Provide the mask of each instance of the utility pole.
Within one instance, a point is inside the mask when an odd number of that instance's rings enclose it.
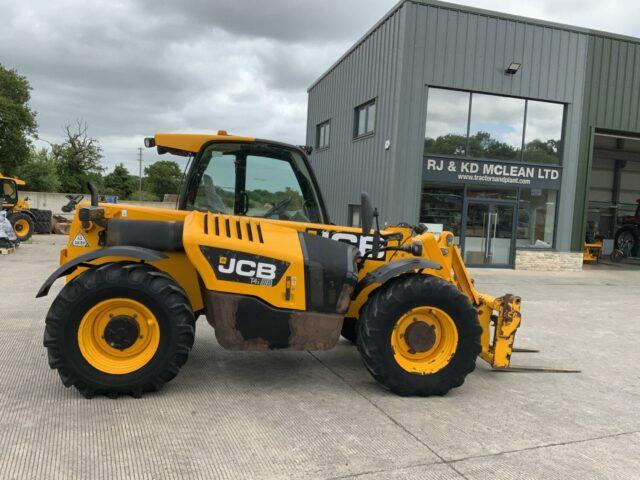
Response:
[[[139,167],[139,193],[140,201],[143,201],[142,186],[142,147],[138,147]]]

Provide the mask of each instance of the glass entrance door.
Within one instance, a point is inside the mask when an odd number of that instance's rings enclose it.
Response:
[[[497,203],[491,202],[469,201],[465,207],[466,217],[463,234],[464,258],[466,264],[472,266],[512,266],[515,207],[515,203]]]

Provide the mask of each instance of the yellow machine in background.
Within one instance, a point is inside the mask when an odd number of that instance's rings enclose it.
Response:
[[[19,199],[19,187],[25,186],[25,182],[17,177],[8,177],[0,173],[0,194],[2,202],[1,209],[8,211],[8,218],[12,225],[17,236],[20,241],[28,240],[35,233],[51,233],[51,228],[52,212],[48,210],[43,210],[31,208],[28,202],[28,197],[23,200]]]
[[[597,263],[599,261],[603,247],[603,241],[601,236],[599,235],[597,222],[593,221],[588,221],[585,236],[585,241],[583,249],[583,262],[593,262]]]
[[[603,244],[602,240],[597,240],[591,243],[585,243],[583,253],[583,262],[598,262],[602,252]]]
[[[12,225],[19,240],[22,241],[29,239],[33,234],[36,220],[34,214],[31,212],[29,204],[25,201],[18,198],[18,186],[24,186],[26,182],[15,177],[7,177],[0,173],[0,191],[2,195],[2,209],[8,211],[8,218]]]
[[[364,193],[361,199],[362,228],[331,225],[304,149],[281,143],[220,133],[213,135],[158,134],[144,141],[148,147],[193,158],[177,211],[101,203],[92,186],[92,202],[80,204],[73,221],[66,248],[61,252],[60,268],[47,279],[37,296],[45,296],[56,279],[66,275],[67,283],[54,301],[47,316],[44,340],[51,368],[57,369],[65,386],[74,385],[84,396],[130,394],[136,396],[159,388],[174,377],[185,362],[194,341],[195,318],[203,313],[214,328],[217,340],[224,348],[238,350],[322,350],[334,347],[341,334],[357,345],[365,366],[378,382],[400,395],[440,395],[462,384],[479,356],[495,368],[508,368],[516,332],[520,324],[520,298],[509,294],[496,298],[477,291],[450,232],[444,232],[437,238],[423,227],[404,224],[379,229],[377,213]]]

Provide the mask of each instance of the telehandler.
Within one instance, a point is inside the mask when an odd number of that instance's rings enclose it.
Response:
[[[17,237],[19,241],[26,241],[35,233],[50,233],[52,212],[49,210],[41,210],[31,208],[28,202],[28,198],[21,200],[18,194],[19,190],[19,186],[26,186],[25,181],[18,178],[5,176],[0,172],[0,181],[1,209],[7,211],[9,220],[12,225]]]
[[[74,386],[86,397],[102,394],[113,397],[123,394],[139,397],[145,392],[157,390],[179,373],[194,343],[195,319],[204,313],[222,347],[235,350],[325,350],[335,346],[341,334],[356,343],[366,368],[377,381],[398,395],[442,395],[459,386],[474,368],[478,355],[496,369],[508,368],[515,335],[520,322],[520,298],[511,295],[495,298],[477,291],[449,231],[436,236],[422,227],[403,224],[379,228],[377,213],[364,192],[361,199],[361,228],[331,225],[304,148],[271,141],[231,135],[221,131],[214,135],[160,134],[144,140],[147,147],[192,158],[177,211],[99,202],[96,190],[90,184],[91,202],[82,202],[75,212],[66,247],[60,253],[60,266],[45,282],[36,296],[45,296],[56,279],[65,276],[67,282],[53,302],[47,315],[44,336],[50,367],[57,370],[65,386]]]

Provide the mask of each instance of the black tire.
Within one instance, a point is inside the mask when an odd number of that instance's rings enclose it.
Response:
[[[174,378],[186,361],[194,342],[195,320],[186,293],[170,276],[146,264],[120,262],[107,264],[86,271],[67,284],[54,301],[47,315],[43,342],[48,351],[49,366],[57,370],[65,387],[75,386],[86,399],[102,393],[113,398],[125,393],[137,398],[145,392],[158,390],[167,382]],[[95,368],[83,357],[78,344],[78,330],[81,320],[87,311],[99,302],[117,297],[129,298],[144,304],[156,317],[160,330],[159,345],[153,357],[144,366],[133,372],[125,374],[109,374]]]
[[[627,254],[631,256],[638,256],[640,252],[640,228],[629,226],[623,227],[618,230],[615,235],[615,248],[621,250]],[[622,244],[621,237],[625,237],[633,242],[628,249]]]
[[[355,345],[357,342],[357,321],[355,318],[345,317],[343,322],[343,326],[341,332],[342,337],[343,337],[351,343]]]
[[[32,218],[29,214],[22,212],[17,212],[9,216],[9,220],[12,225],[17,236],[19,241],[23,242],[31,238],[35,230],[35,224]],[[28,230],[22,229],[18,226],[16,228],[16,223],[22,220],[28,222]]]
[[[357,345],[365,366],[376,380],[395,393],[404,396],[421,396],[444,395],[451,389],[462,385],[466,376],[474,370],[476,361],[481,349],[481,330],[476,311],[466,296],[453,285],[437,277],[418,274],[410,274],[393,279],[374,292],[363,307],[359,321]],[[397,320],[410,310],[423,306],[437,307],[447,313],[454,321],[458,336],[458,341],[455,352],[447,365],[437,372],[425,375],[412,373],[404,369],[396,362],[391,344],[391,336]]]
[[[50,234],[52,229],[52,222],[50,221],[39,221],[35,223],[35,233],[38,234]]]
[[[618,263],[625,259],[625,255],[621,250],[617,249],[614,249],[610,256],[611,261],[615,263]]]
[[[50,210],[31,209],[30,211],[33,215],[35,219],[35,234],[47,234],[51,233],[52,227],[52,211]]]

